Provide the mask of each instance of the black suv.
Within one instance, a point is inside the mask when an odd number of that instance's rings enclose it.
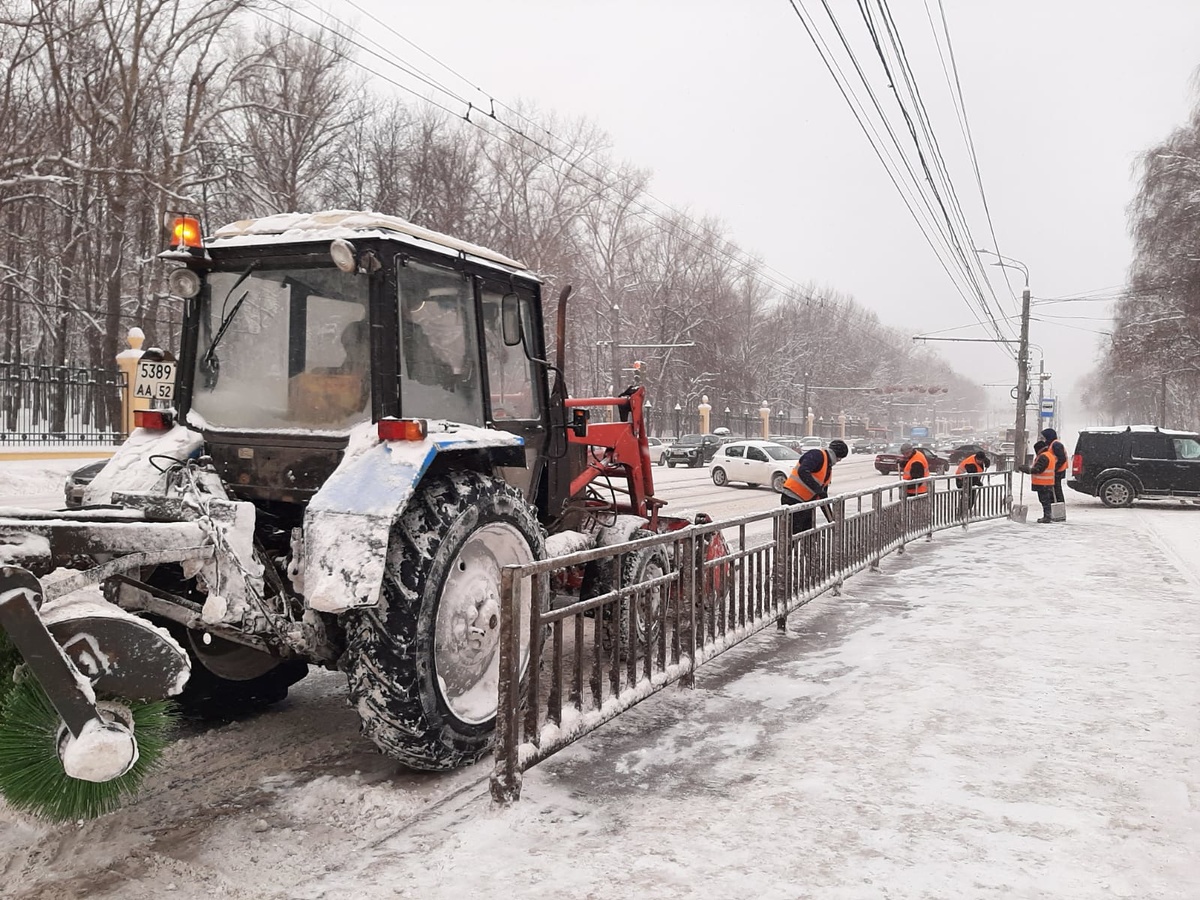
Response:
[[[666,465],[671,468],[678,464],[693,467],[698,467],[711,461],[723,440],[720,436],[713,434],[690,434],[681,437],[667,449],[665,456]]]
[[[1152,426],[1131,426],[1123,429],[1092,429],[1081,432],[1072,461],[1071,478],[1066,484],[1074,490],[1098,497],[1108,507],[1128,507],[1136,498],[1155,499],[1170,497],[1191,498],[1200,497],[1200,435],[1189,432],[1166,431]]]

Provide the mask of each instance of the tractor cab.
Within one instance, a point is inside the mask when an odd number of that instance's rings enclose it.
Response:
[[[278,216],[226,225],[203,245],[175,247],[164,256],[185,264],[188,275],[173,274],[172,287],[187,300],[176,404],[183,423],[199,431],[223,481],[243,499],[302,502],[318,490],[337,465],[355,426],[387,419],[436,420],[508,432],[522,438],[522,459],[491,459],[532,500],[537,459],[546,451],[549,403],[540,311],[540,281],[517,261],[386,216],[355,213]]]

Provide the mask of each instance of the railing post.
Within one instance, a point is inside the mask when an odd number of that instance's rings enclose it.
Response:
[[[845,557],[846,532],[845,525],[845,499],[839,499],[832,504],[833,514],[833,570],[838,573],[838,578],[831,590],[833,596],[841,596],[841,587],[844,581],[842,574]]]
[[[684,608],[688,624],[686,629],[687,643],[684,649],[689,658],[687,670],[680,680],[681,686],[694,688],[697,650],[697,619],[696,612],[697,592],[699,583],[696,577],[699,542],[693,525],[686,540],[685,559],[681,565],[683,575],[680,601]],[[702,557],[699,562],[702,567],[703,563]]]
[[[784,507],[784,512],[776,516],[776,538],[774,551],[772,587],[773,599],[777,610],[782,608],[782,612],[777,619],[777,630],[784,633],[787,628],[787,611],[792,595],[791,561],[792,531],[792,515],[790,507]]]
[[[522,777],[518,760],[520,697],[520,676],[516,669],[519,665],[521,628],[518,611],[517,597],[520,581],[515,575],[515,567],[508,566],[501,571],[501,607],[499,676],[495,742],[495,763],[490,782],[490,790],[493,801],[500,804],[510,804],[520,798]],[[536,661],[530,658],[531,677],[537,678]]]
[[[926,542],[932,542],[937,511],[936,506],[936,480],[932,480],[928,482],[928,488],[924,498],[926,500],[925,523],[927,528],[926,537]]]
[[[884,542],[883,536],[884,530],[884,519],[882,499],[883,494],[882,489],[875,489],[872,498],[872,520],[873,558],[869,568],[873,571],[879,571]]]

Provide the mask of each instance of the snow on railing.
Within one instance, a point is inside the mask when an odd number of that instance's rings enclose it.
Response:
[[[519,799],[523,771],[672,683],[693,684],[695,668],[772,624],[785,631],[787,615],[829,590],[836,595],[845,579],[866,567],[877,568],[882,557],[941,530],[1008,516],[1012,505],[1012,472],[992,472],[978,476],[974,491],[966,490],[953,475],[903,482],[718,522],[694,525],[639,540],[504,568],[501,585],[499,700],[491,792],[496,803]],[[746,527],[770,520],[772,538],[755,544],[748,539]],[[817,526],[801,531],[798,512],[813,510]],[[908,489],[925,484],[928,493],[910,496]]]

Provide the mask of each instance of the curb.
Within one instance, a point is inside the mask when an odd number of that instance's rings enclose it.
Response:
[[[93,450],[85,449],[60,450],[50,448],[44,449],[28,448],[17,450],[8,450],[0,449],[0,463],[9,460],[16,461],[66,459],[105,459],[110,458],[115,454],[115,449],[97,448]]]

